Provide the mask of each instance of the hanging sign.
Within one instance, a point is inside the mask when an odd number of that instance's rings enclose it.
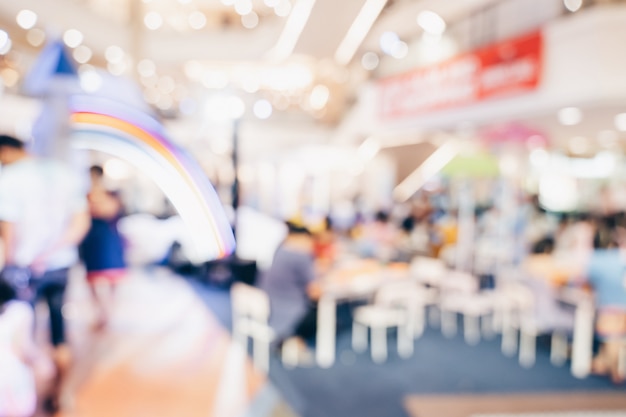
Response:
[[[380,103],[380,116],[383,121],[410,117],[433,111],[459,107],[491,98],[505,96],[533,90],[539,85],[542,63],[542,33],[538,31],[524,36],[499,43],[473,52],[462,55],[436,65],[418,69],[379,81]]]

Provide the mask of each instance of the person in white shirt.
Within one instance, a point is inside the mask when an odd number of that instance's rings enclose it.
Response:
[[[77,244],[83,239],[90,225],[90,220],[85,193],[80,186],[80,178],[59,161],[30,156],[22,141],[7,135],[0,135],[0,238],[3,243],[5,268],[28,268],[32,275],[30,286],[32,297],[30,301],[34,304],[42,299],[47,302],[50,313],[51,342],[55,349],[55,357],[60,374],[66,365],[68,350],[65,344],[64,325],[62,313],[63,301],[69,270],[78,260]]]

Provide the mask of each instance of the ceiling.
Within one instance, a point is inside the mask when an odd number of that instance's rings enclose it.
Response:
[[[384,31],[394,30],[404,39],[419,36],[421,30],[415,21],[419,11],[431,8],[448,21],[455,21],[497,0],[163,0],[22,0],[18,1],[0,1],[0,26],[8,32],[13,42],[12,50],[0,65],[16,71],[8,76],[18,88],[21,75],[27,70],[42,47],[41,37],[60,38],[71,28],[83,34],[78,47],[71,52],[87,65],[106,69],[114,74],[133,77],[142,86],[146,100],[166,117],[179,117],[184,99],[203,100],[205,96],[224,91],[244,96],[248,103],[262,98],[268,100],[274,107],[273,120],[280,121],[305,114],[313,124],[336,125],[350,106],[360,83],[374,75],[361,67],[360,58],[364,52],[373,51],[381,55],[378,40]],[[362,11],[374,4],[376,21],[371,27],[366,25],[363,39],[357,42],[347,63],[338,63],[334,58],[338,48]],[[33,29],[25,30],[17,24],[16,17],[23,8],[34,11],[38,17]],[[118,46],[117,55],[109,50],[111,46]]]
[[[365,52],[377,53],[385,69],[415,65],[414,58],[396,59],[381,52],[380,38],[384,32],[393,31],[406,42],[417,39],[424,33],[415,20],[422,10],[431,10],[443,17],[452,33],[457,22],[496,5],[503,0],[158,0],[34,0],[0,1],[0,27],[8,32],[13,43],[11,51],[0,59],[0,74],[9,88],[18,91],[23,75],[31,66],[44,44],[35,42],[33,33],[45,34],[47,39],[62,38],[68,29],[77,29],[82,35],[80,46],[69,49],[76,58],[88,48],[90,55],[83,66],[99,68],[134,79],[141,88],[147,101],[163,116],[178,121],[173,127],[190,147],[198,146],[191,138],[200,138],[206,127],[200,105],[212,95],[234,94],[241,97],[250,110],[260,98],[272,104],[273,112],[268,121],[250,117],[243,130],[256,137],[256,141],[246,147],[256,154],[272,141],[276,148],[308,142],[326,141],[353,103],[362,83],[369,78],[387,75],[382,71],[363,69],[361,58]],[[623,135],[601,133],[614,127],[612,119],[620,110],[619,106],[584,109],[583,121],[575,126],[563,126],[556,120],[556,114],[536,115],[531,119],[519,118],[520,122],[547,134],[558,147],[567,148],[574,137],[579,151],[584,148],[582,136],[590,143],[585,153],[625,141]],[[377,7],[373,23],[354,46],[349,60],[340,63],[336,58],[337,50],[364,10],[373,4]],[[37,13],[37,22],[31,30],[24,29],[16,22],[16,17],[23,8]],[[110,51],[112,46],[118,47],[121,57]]]

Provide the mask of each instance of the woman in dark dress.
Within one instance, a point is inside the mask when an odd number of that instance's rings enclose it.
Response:
[[[88,196],[89,206],[92,219],[91,227],[81,245],[81,255],[87,271],[87,278],[93,297],[98,309],[99,316],[96,322],[96,329],[101,328],[106,325],[108,317],[105,306],[96,289],[96,284],[103,281],[111,288],[111,293],[115,292],[117,283],[124,277],[126,265],[124,258],[124,249],[123,240],[117,228],[117,223],[123,211],[121,201],[116,194],[106,189],[103,183],[103,169],[99,166],[93,166],[90,170],[92,186]]]

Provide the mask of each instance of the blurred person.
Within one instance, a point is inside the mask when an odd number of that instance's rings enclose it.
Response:
[[[593,291],[597,313],[595,326],[596,334],[601,342],[600,348],[592,363],[592,372],[596,374],[607,375],[616,383],[624,382],[618,372],[618,364],[619,350],[626,336],[626,288],[624,284],[626,268],[626,229],[618,226],[614,232],[618,247],[589,249],[585,254],[576,245],[568,252],[555,253],[550,257],[547,253],[534,255],[534,262],[526,262],[526,269],[535,277],[552,279],[553,283],[560,284],[570,283],[579,284],[588,284]],[[548,242],[545,250],[549,251],[552,244]]]
[[[376,212],[374,220],[363,225],[361,233],[358,239],[358,246],[360,254],[365,257],[376,258],[383,261],[391,261],[396,255],[397,249],[396,247],[398,235],[398,231],[394,224],[390,221],[390,217],[388,213],[383,210]]]
[[[277,249],[270,267],[261,278],[259,286],[269,295],[271,307],[271,314],[269,322],[276,334],[276,345],[281,346],[289,339],[294,338],[301,353],[307,353],[306,342],[314,337],[316,330],[316,319],[317,315],[314,301],[319,297],[313,284],[316,276],[314,260],[314,242],[311,232],[303,226],[287,222],[288,232],[286,237],[282,243]]]
[[[327,270],[331,267],[335,260],[337,255],[337,239],[334,232],[333,223],[330,217],[328,215],[324,220],[321,230],[317,231],[314,235],[314,246],[313,251],[315,260],[320,270]]]
[[[31,366],[34,362],[35,356],[35,349],[32,335],[34,317],[33,310],[27,302],[16,300],[16,291],[7,283],[0,280],[0,416],[7,417],[28,417],[34,414],[37,404],[35,377]]]
[[[118,230],[118,222],[123,213],[123,205],[117,194],[107,189],[104,184],[104,172],[102,166],[95,165],[90,168],[91,184],[91,189],[87,196],[91,218],[91,226],[80,246],[80,252],[87,271],[87,280],[95,303],[98,310],[98,316],[94,328],[98,330],[103,328],[107,323],[109,315],[104,303],[97,290],[97,283],[102,282],[107,283],[113,295],[118,282],[124,277],[126,265],[124,258],[124,242]]]
[[[597,312],[596,331],[602,342],[600,350],[593,362],[592,371],[598,374],[608,374],[615,383],[625,382],[618,372],[619,349],[626,339],[626,289],[624,285],[624,279],[626,275],[626,229],[619,227],[615,231],[617,247],[601,248],[594,250],[587,267],[587,278],[593,289],[595,295]]]
[[[89,226],[89,216],[85,197],[80,185],[79,178],[60,162],[32,156],[28,153],[23,142],[11,136],[0,135],[0,163],[2,167],[0,174],[0,237],[3,243],[5,270],[15,268],[26,270],[30,273],[31,304],[35,305],[40,300],[46,300],[49,309],[50,331],[54,359],[57,369],[57,381],[61,379],[70,359],[65,337],[62,309],[70,268],[78,261],[77,245],[84,238]]]

